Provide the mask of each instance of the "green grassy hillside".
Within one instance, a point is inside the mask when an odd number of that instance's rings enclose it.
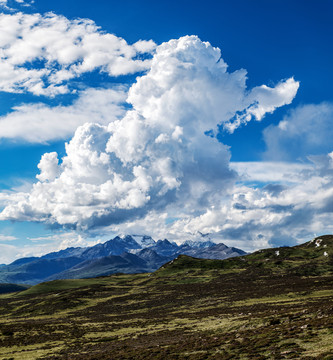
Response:
[[[313,276],[314,275],[324,275],[333,274],[333,235],[325,235],[301,245],[292,247],[284,247],[261,250],[248,255],[227,259],[222,261],[218,260],[208,260],[191,258],[186,256],[179,256],[176,261],[171,261],[160,269],[158,273],[167,273],[185,269],[214,269],[222,271],[229,270],[248,270],[255,271],[262,269],[269,273],[282,275],[286,274],[305,275]]]
[[[154,273],[127,275],[121,274],[91,279],[61,280],[43,283],[19,293],[0,296],[0,359],[172,359],[333,359],[333,236],[326,236],[296,247],[263,250],[246,256],[224,260],[203,260],[182,256],[166,264]]]

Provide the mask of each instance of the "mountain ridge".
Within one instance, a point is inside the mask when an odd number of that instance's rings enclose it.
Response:
[[[217,244],[208,239],[206,235],[202,237],[202,241],[189,240],[179,245],[166,239],[155,241],[149,235],[119,235],[107,241],[88,247],[71,247],[55,252],[51,252],[40,257],[20,258],[10,264],[0,268],[0,282],[6,283],[35,284],[45,281],[60,279],[92,277],[120,272],[127,273],[150,272],[156,270],[165,263],[175,258],[181,254],[197,257],[217,259],[222,259],[247,254],[243,251],[235,248],[230,248],[223,244]],[[100,259],[106,258],[104,264]],[[137,266],[140,261],[141,265]]]
[[[164,265],[159,271],[177,271],[185,268],[188,270],[202,267],[213,269],[243,270],[264,271],[267,275],[272,274],[276,274],[280,275],[287,274],[293,274],[297,276],[316,276],[333,273],[333,235],[323,235],[302,244],[290,247],[286,246],[282,247],[263,249],[244,256],[227,258],[222,261],[215,259],[206,259],[191,257],[185,255],[181,255]]]

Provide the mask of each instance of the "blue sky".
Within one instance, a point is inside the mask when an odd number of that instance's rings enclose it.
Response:
[[[105,240],[118,233],[147,233],[155,237],[180,241],[196,237],[197,232],[210,233],[213,239],[248,250],[271,246],[291,245],[308,240],[316,234],[332,232],[333,167],[332,124],[333,109],[332,88],[333,81],[331,40],[333,31],[331,17],[333,5],[331,1],[199,1],[96,1],[76,1],[22,0],[2,0],[0,24],[0,153],[0,245],[3,250],[0,262],[9,262],[20,256],[37,255],[69,246],[84,246]]]

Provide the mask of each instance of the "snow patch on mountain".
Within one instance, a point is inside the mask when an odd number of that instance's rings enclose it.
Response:
[[[152,238],[151,236],[145,235],[131,235],[134,240],[143,248],[154,246],[156,243]]]
[[[211,234],[204,234],[198,231],[197,233],[191,234],[188,235],[188,239],[184,241],[181,245],[187,245],[193,248],[208,248],[217,244],[213,241],[210,235]]]

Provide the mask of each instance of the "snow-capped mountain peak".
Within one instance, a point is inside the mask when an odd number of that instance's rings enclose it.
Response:
[[[217,244],[211,239],[210,234],[204,234],[198,231],[194,234],[189,234],[188,239],[184,241],[181,245],[184,246],[188,246],[194,248],[208,248]]]
[[[217,244],[209,240],[207,241],[191,240],[187,240],[181,245],[186,245],[193,248],[208,248],[215,245]]]
[[[134,240],[143,248],[154,246],[156,243],[152,238],[151,236],[145,235],[131,235]]]

